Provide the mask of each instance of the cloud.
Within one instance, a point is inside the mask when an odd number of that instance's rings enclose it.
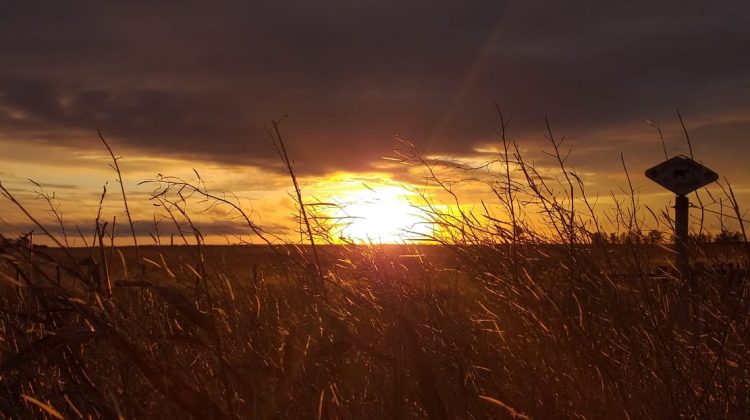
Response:
[[[197,4],[96,3],[4,2],[0,11],[0,135],[6,139],[84,149],[100,148],[94,131],[101,128],[119,150],[135,150],[145,154],[233,165],[251,164],[272,172],[280,169],[267,132],[270,122],[290,111],[282,129],[299,172],[312,175],[336,171],[372,170],[372,163],[398,145],[394,138],[398,134],[437,154],[462,156],[495,139],[494,99],[512,116],[511,135],[535,151],[543,147],[544,117],[548,115],[557,134],[566,135],[580,152],[579,167],[611,171],[621,151],[641,163],[658,158],[660,147],[644,119],[674,123],[674,109],[680,107],[690,121],[701,121],[695,135],[697,144],[721,136],[729,149],[743,141],[735,126],[745,127],[750,118],[746,100],[750,85],[750,6],[745,2],[724,1],[720,7],[701,2],[620,2],[576,1],[557,4],[479,0],[460,2],[422,0],[387,4],[371,1],[346,1]],[[721,157],[727,165],[740,166],[738,158],[703,148],[708,158]],[[734,126],[719,122],[728,112],[738,117]]]

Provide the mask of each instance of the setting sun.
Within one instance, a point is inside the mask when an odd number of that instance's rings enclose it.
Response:
[[[403,243],[407,241],[425,239],[425,235],[431,235],[432,229],[420,214],[420,210],[409,198],[413,193],[403,188],[392,186],[385,186],[374,188],[367,187],[336,197],[337,207],[332,216],[339,220],[337,235],[342,239],[347,241],[371,243]]]

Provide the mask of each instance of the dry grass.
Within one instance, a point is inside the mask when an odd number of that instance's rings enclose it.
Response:
[[[135,248],[114,252],[105,242],[107,230],[97,219],[97,242],[89,249],[69,249],[61,239],[59,251],[9,247],[2,250],[0,296],[0,412],[11,418],[338,418],[342,419],[417,418],[716,418],[741,417],[750,411],[747,269],[697,269],[683,276],[673,270],[655,271],[652,249],[639,243],[645,237],[635,194],[619,207],[615,216],[628,231],[624,245],[590,241],[602,227],[578,177],[565,167],[559,143],[549,130],[553,156],[561,171],[562,189],[553,186],[524,161],[517,146],[506,139],[503,120],[501,163],[507,166],[488,184],[498,200],[480,217],[427,205],[426,216],[444,228],[433,239],[439,247],[325,246],[327,223],[311,214],[305,226],[311,245],[231,248],[236,257],[251,259],[261,250],[268,254],[242,271],[220,257],[231,249],[206,247],[187,210],[189,201],[227,206],[268,242],[274,241],[230,200],[208,193],[204,184],[163,177],[156,180],[153,200],[162,206],[190,247]],[[421,165],[434,176],[434,164],[410,149],[401,155],[405,163]],[[551,234],[543,234],[531,226],[526,212],[539,210]],[[293,173],[278,131],[274,132],[285,162]],[[433,176],[432,181],[454,195],[449,184]],[[748,257],[738,244],[742,267],[747,267]],[[695,252],[711,253],[708,245],[696,247]],[[22,207],[5,188],[5,197]],[[298,187],[300,211],[306,209]]]

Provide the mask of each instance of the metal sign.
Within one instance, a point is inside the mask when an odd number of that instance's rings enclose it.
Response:
[[[690,158],[680,155],[672,158],[647,170],[644,175],[669,190],[680,196],[683,196],[695,190],[718,180],[718,174]]]

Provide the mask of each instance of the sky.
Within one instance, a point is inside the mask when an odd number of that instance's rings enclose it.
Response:
[[[235,192],[264,227],[280,234],[293,225],[291,187],[269,135],[272,120],[284,119],[280,129],[307,197],[355,197],[360,186],[414,186],[419,176],[385,159],[407,139],[432,159],[477,163],[496,157],[498,117],[495,102],[512,121],[508,132],[529,158],[545,166],[545,117],[572,154],[569,163],[603,197],[626,186],[621,161],[622,153],[643,201],[666,206],[671,196],[642,176],[645,169],[665,159],[657,132],[645,121],[661,124],[669,156],[689,152],[675,110],[682,112],[697,159],[729,179],[741,199],[750,200],[750,174],[747,169],[750,141],[750,3],[743,1],[630,1],[626,2],[572,1],[527,2],[517,1],[280,1],[268,2],[111,2],[3,1],[0,5],[0,182],[37,207],[29,177],[54,194],[67,223],[92,225],[103,185],[108,182],[107,214],[125,219],[114,193],[117,185],[96,131],[100,129],[118,154],[137,218],[143,226],[155,217],[147,186],[137,184],[160,174],[191,177],[195,168],[214,191]],[[29,227],[7,202],[0,206],[5,231]],[[237,233],[232,224],[214,213],[202,220],[210,233]],[[467,202],[480,200],[477,192],[466,190]]]

